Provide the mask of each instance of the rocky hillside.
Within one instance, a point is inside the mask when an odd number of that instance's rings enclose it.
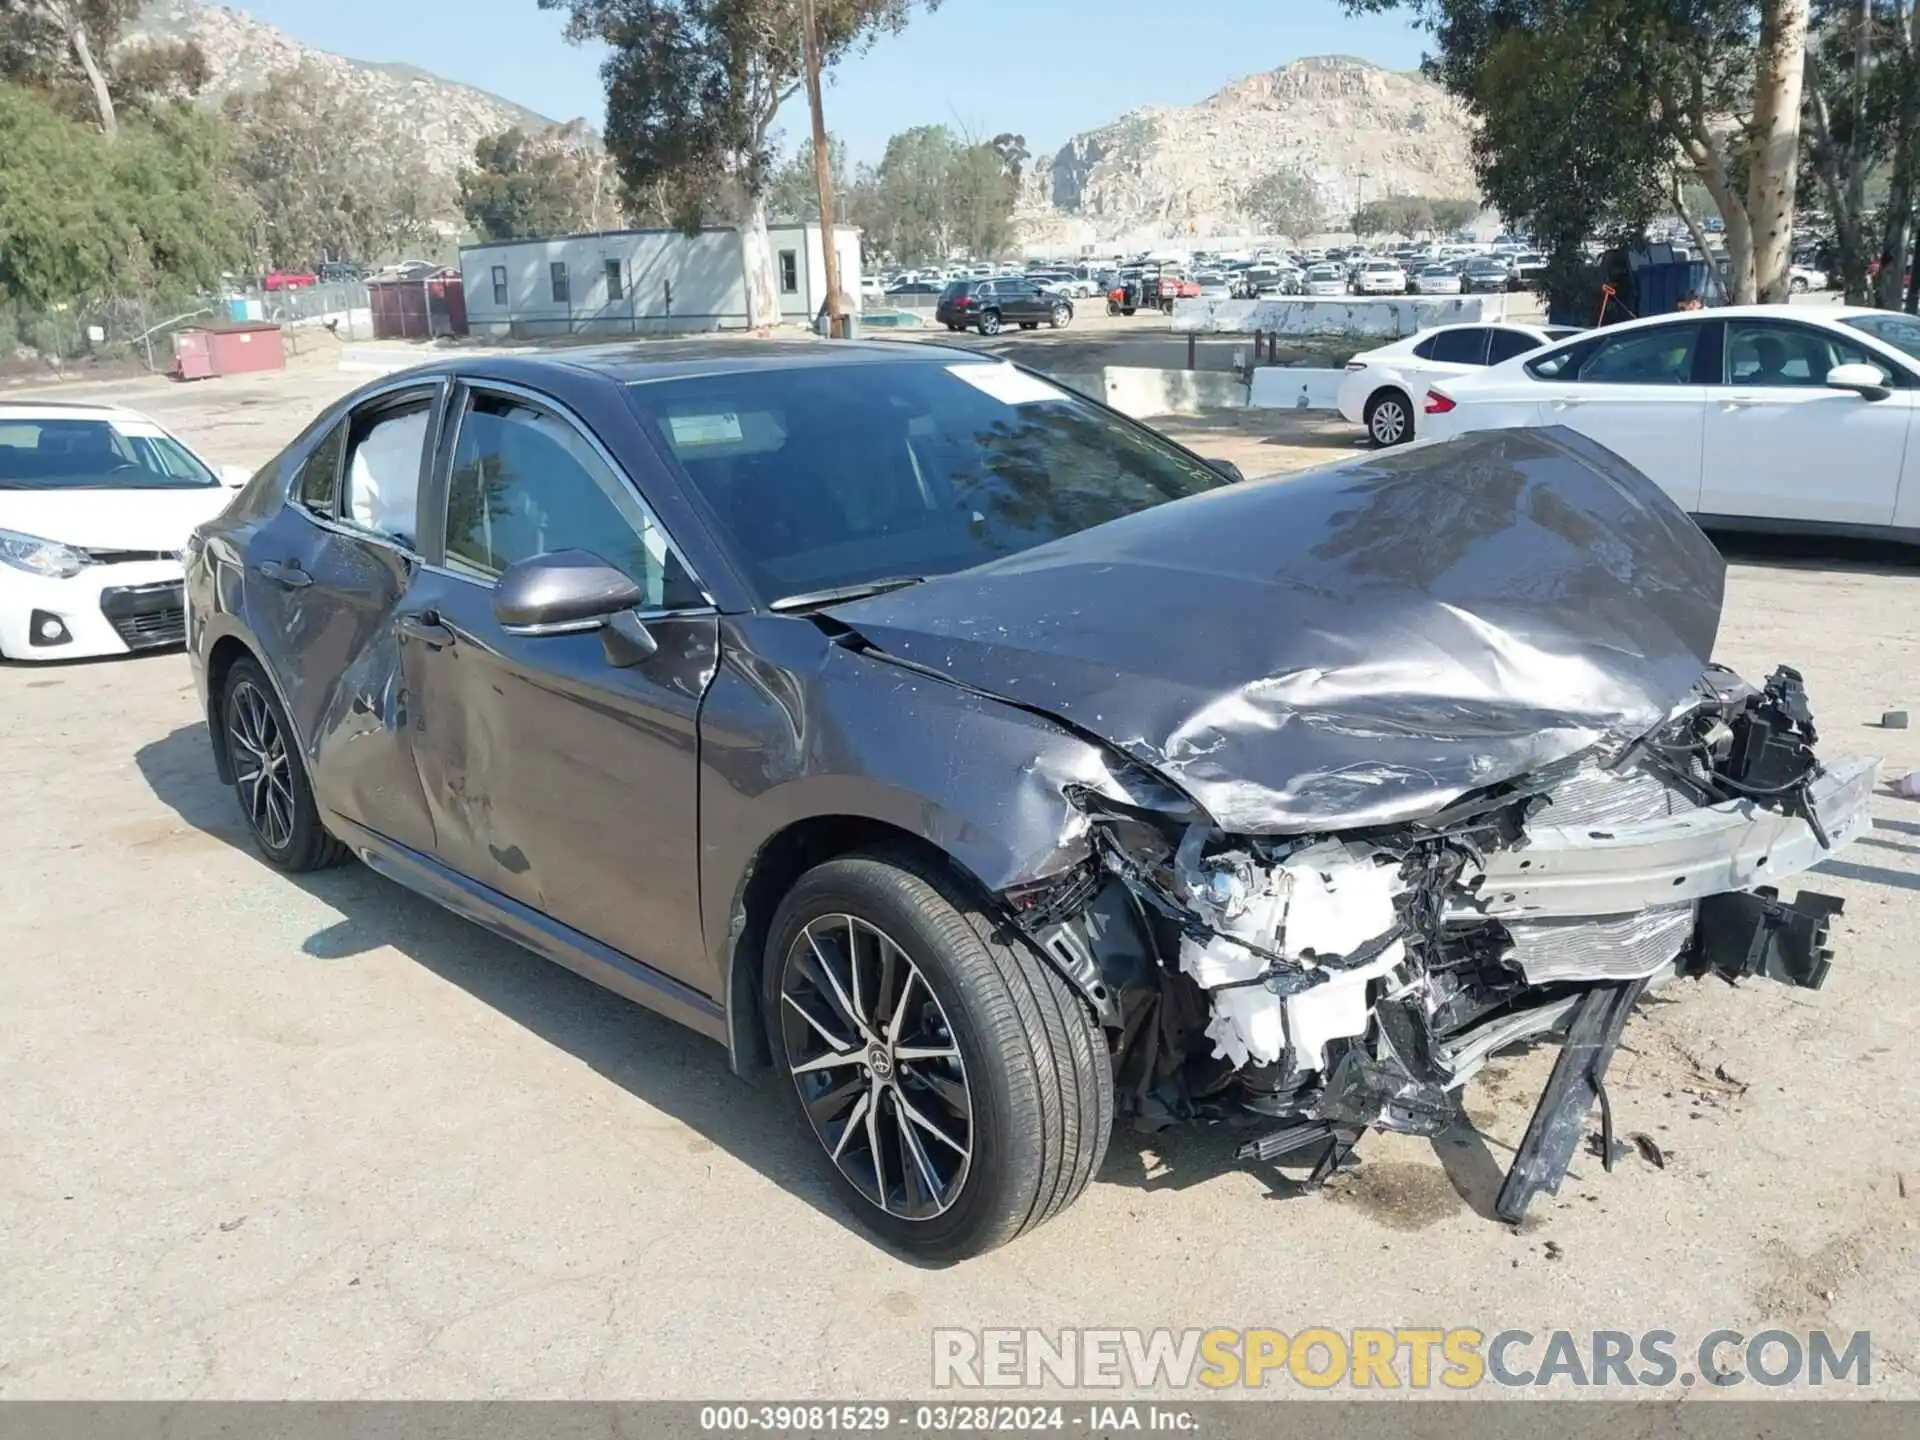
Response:
[[[1148,242],[1159,239],[1242,233],[1246,227],[1237,200],[1246,187],[1273,170],[1292,166],[1314,179],[1330,217],[1351,215],[1358,200],[1397,193],[1461,199],[1478,193],[1469,157],[1469,123],[1460,106],[1439,87],[1419,75],[1390,71],[1354,58],[1319,56],[1240,80],[1193,107],[1144,107],[1072,139],[1049,160],[1039,159],[1028,176],[1019,221],[1028,243]]]
[[[206,97],[216,100],[229,93],[260,87],[270,74],[310,62],[367,101],[395,135],[410,137],[432,169],[450,175],[471,158],[476,140],[514,125],[542,128],[552,122],[495,95],[443,79],[409,65],[364,62],[307,47],[238,10],[186,0],[152,0],[127,32],[125,44],[147,39],[195,39],[208,58],[211,75]]]

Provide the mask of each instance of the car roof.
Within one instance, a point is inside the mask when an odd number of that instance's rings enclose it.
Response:
[[[931,343],[906,341],[740,340],[695,339],[682,341],[641,341],[503,356],[475,356],[464,360],[453,358],[405,372],[425,376],[454,372],[507,380],[536,381],[540,376],[561,373],[601,377],[619,384],[640,384],[669,380],[769,371],[878,364],[909,364],[1004,363],[996,357]]]
[[[1868,306],[1838,305],[1805,306],[1780,303],[1714,307],[1701,311],[1673,312],[1628,320],[1604,327],[1605,333],[1625,332],[1683,320],[1700,320],[1759,318],[1797,321],[1816,325],[1831,324],[1841,319],[1858,316],[1902,316],[1906,312],[1890,311]]]
[[[66,401],[0,400],[0,420],[62,419],[135,420],[145,423],[153,423],[148,417],[127,407],[117,405]]]

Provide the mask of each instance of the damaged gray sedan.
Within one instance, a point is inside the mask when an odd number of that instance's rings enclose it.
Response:
[[[1865,827],[1876,763],[1822,760],[1801,677],[1783,666],[1757,687],[1712,664],[1724,567],[1698,529],[1653,485],[1611,453],[1565,430],[1495,431],[1253,484],[1018,368],[929,346],[721,346],[456,361],[382,380],[327,411],[190,545],[188,634],[218,764],[269,863],[303,871],[354,855],[399,882],[727,1045],[738,1072],[771,1069],[832,1180],[865,1224],[910,1254],[948,1260],[996,1247],[1066,1208],[1097,1172],[1114,1124],[1241,1126],[1244,1155],[1328,1175],[1370,1127],[1433,1135],[1457,1120],[1457,1091],[1493,1053],[1549,1036],[1562,1050],[1497,1203],[1507,1219],[1559,1183],[1604,1091],[1605,1068],[1637,999],[1678,976],[1822,983],[1836,899],[1781,886]]]

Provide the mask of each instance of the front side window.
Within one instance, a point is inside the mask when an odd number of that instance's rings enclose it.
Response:
[[[648,607],[684,606],[699,599],[658,525],[583,433],[570,423],[517,397],[475,392],[461,421],[449,485],[445,550],[448,567],[489,582],[512,563],[570,548],[588,551],[627,574],[644,590]]]
[[[570,282],[568,268],[565,262],[552,262],[550,268],[550,278],[552,299],[554,303],[570,303]]]
[[[205,488],[218,485],[218,479],[183,446],[150,422],[134,419],[8,418],[0,419],[0,490],[144,490]]]
[[[1660,385],[1683,385],[1691,382],[1694,352],[1703,328],[1698,324],[1657,326],[1608,338],[1589,353],[1573,378],[1582,383]]]
[[[1892,378],[1889,367],[1870,356],[1863,347],[1829,333],[1797,325],[1771,321],[1734,319],[1727,322],[1725,353],[1725,383],[1732,386],[1765,388],[1788,387],[1823,388],[1829,371],[1842,364],[1871,364],[1886,378]]]
[[[357,413],[350,422],[342,515],[360,528],[395,540],[412,549],[417,533],[417,505],[422,464],[432,407],[432,396],[423,394],[394,401],[381,401]]]
[[[778,253],[781,292],[785,294],[796,294],[798,290],[797,265],[797,253],[792,250],[784,250]]]
[[[898,576],[923,577],[961,570],[1158,505],[1220,487],[1224,477],[1184,451],[1040,379],[1005,364],[901,362],[829,364],[636,384],[627,393],[713,517],[754,587],[766,601]]]

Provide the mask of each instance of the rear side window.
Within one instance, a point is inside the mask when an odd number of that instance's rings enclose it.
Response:
[[[1497,365],[1538,348],[1541,342],[1527,332],[1495,328],[1492,332],[1489,348],[1488,365]]]
[[[344,439],[344,427],[336,424],[315,446],[301,467],[297,490],[299,503],[315,513],[330,518],[336,515],[341,457]]]
[[[1479,326],[1441,331],[1435,336],[1430,358],[1436,362],[1479,366],[1486,363],[1486,356],[1488,332]]]
[[[355,525],[413,548],[417,534],[417,507],[421,470],[432,407],[432,395],[420,395],[359,412],[350,422],[341,514]]]

